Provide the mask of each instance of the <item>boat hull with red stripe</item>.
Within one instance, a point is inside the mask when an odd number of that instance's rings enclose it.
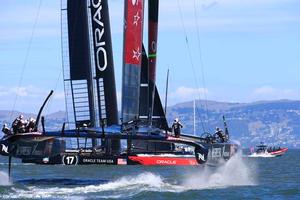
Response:
[[[270,154],[276,156],[280,156],[284,154],[288,151],[288,148],[283,148],[278,150],[270,152],[269,151]]]
[[[182,166],[199,165],[195,158],[195,156],[191,157],[173,157],[154,155],[150,156],[148,155],[142,156],[144,155],[139,155],[135,156],[129,156],[128,159],[132,164],[143,165],[151,165],[176,166]]]

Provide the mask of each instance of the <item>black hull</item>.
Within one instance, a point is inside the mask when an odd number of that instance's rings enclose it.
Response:
[[[196,160],[194,153],[182,151],[172,151],[150,152],[151,151],[144,152],[140,152],[137,154],[125,155],[127,154],[111,155],[106,155],[105,152],[94,152],[91,150],[86,150],[83,152],[76,151],[72,152],[67,150],[67,151],[55,156],[43,158],[23,158],[22,161],[24,163],[30,163],[46,165],[55,165],[59,164],[66,165],[200,165]],[[233,144],[227,143],[217,143],[213,144],[206,144],[206,148],[208,148],[207,164],[217,165],[223,161],[229,160],[237,151],[237,146]]]

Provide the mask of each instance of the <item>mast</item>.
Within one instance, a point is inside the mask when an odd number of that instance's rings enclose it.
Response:
[[[194,135],[196,135],[196,111],[195,113],[196,109],[196,103],[194,99],[193,104],[193,129],[194,133],[193,131]]]
[[[123,122],[125,122],[139,118],[139,107],[140,85],[140,79],[142,59],[142,42],[143,36],[144,0],[125,0],[124,23],[124,42],[123,46],[124,50],[123,61],[123,69],[122,92],[122,118]]]
[[[159,3],[159,0],[149,0],[148,3],[149,4],[148,9],[148,21],[149,19],[148,28],[148,43],[149,61],[148,59],[149,67],[149,94],[150,100],[149,98],[150,112],[149,114],[150,118],[150,123],[152,126],[152,121],[154,105],[155,92],[156,74],[156,66],[157,46],[158,26]]]
[[[168,68],[167,75],[166,85],[165,98],[165,109],[164,110],[166,116],[167,114],[167,107],[168,97],[167,99],[168,95],[168,91],[169,79],[169,70]]]

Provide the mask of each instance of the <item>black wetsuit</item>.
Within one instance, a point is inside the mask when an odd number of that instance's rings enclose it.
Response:
[[[179,138],[180,137],[181,129],[182,127],[183,129],[183,125],[179,122],[174,122],[172,126],[172,128],[174,131],[175,137]]]
[[[225,142],[225,136],[222,131],[223,130],[219,130],[215,132],[215,136],[216,134],[221,140],[221,142]]]

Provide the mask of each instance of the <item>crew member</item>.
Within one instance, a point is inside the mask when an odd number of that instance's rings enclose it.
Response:
[[[2,132],[6,135],[10,135],[11,133],[11,131],[8,127],[6,123],[3,125]]]
[[[26,122],[23,118],[23,115],[19,115],[19,117],[18,117],[14,120],[12,125],[13,131],[14,134],[18,133],[22,133],[25,132]]]
[[[216,136],[214,137],[218,136],[220,138],[221,142],[225,142],[226,141],[226,137],[222,130],[220,128],[216,127],[216,131],[214,135]]]
[[[181,133],[181,128],[183,128],[183,125],[180,123],[178,118],[177,117],[174,121],[173,126],[172,124],[172,128],[174,132],[176,138],[179,138]]]
[[[31,119],[30,117],[26,125],[26,132],[32,132],[34,129],[36,121],[35,119],[31,117]]]

